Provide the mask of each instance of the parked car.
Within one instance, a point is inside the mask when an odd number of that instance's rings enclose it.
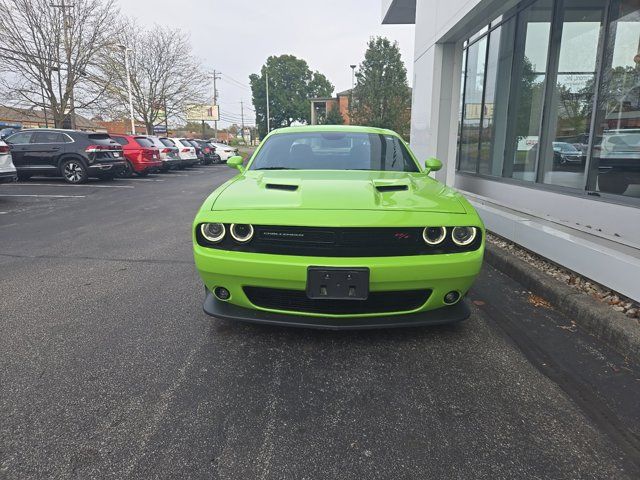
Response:
[[[179,153],[180,157],[183,162],[181,168],[190,167],[198,163],[199,161],[196,152],[196,148],[185,138],[169,138],[179,149]]]
[[[581,151],[577,149],[574,145],[566,142],[553,142],[554,164],[559,165],[583,165],[585,158]]]
[[[631,128],[629,129],[617,129],[605,130],[600,143],[595,144],[593,162],[598,169],[598,186],[600,191],[615,194],[624,194],[631,184],[640,184],[640,129]]]
[[[387,129],[347,126],[304,126],[279,129],[269,133],[245,169],[241,156],[230,157],[228,165],[238,170],[238,175],[210,195],[197,213],[192,230],[195,265],[205,286],[204,311],[215,317],[266,324],[337,329],[429,325],[461,321],[469,317],[470,309],[463,299],[481,270],[485,241],[485,227],[472,205],[459,193],[428,176],[443,165],[432,157],[421,166],[399,135]]]
[[[230,157],[238,155],[238,149],[229,145],[215,142],[211,142],[216,149],[216,153],[220,156],[222,162],[226,162]]]
[[[194,139],[191,141],[198,144],[204,156],[203,161],[203,165],[208,165],[220,162],[220,156],[216,154],[216,147],[207,140],[198,139]]]
[[[12,162],[12,156],[9,147],[4,141],[0,140],[0,183],[5,183],[12,182],[17,180],[17,176],[16,169]]]
[[[22,130],[8,137],[5,141],[10,146],[13,162],[16,168],[19,180],[25,180],[34,175],[62,176],[66,182],[74,184],[85,183],[89,177],[96,177],[104,179],[112,179],[121,170],[126,167],[122,147],[107,134],[60,129],[34,129],[32,130]]]
[[[144,176],[159,171],[162,166],[158,147],[155,146],[154,142],[145,136],[121,135],[113,135],[112,133],[111,137],[122,146],[125,158],[127,162],[125,168],[118,174],[123,177],[130,177],[135,173],[140,176]]]
[[[147,136],[159,150],[160,159],[162,163],[160,170],[162,172],[166,172],[170,170],[179,168],[181,161],[179,154],[179,149],[168,139],[155,136]]]
[[[204,153],[199,143],[197,142],[193,139],[187,139],[187,140],[190,144],[194,146],[198,160],[199,163],[204,165],[205,163],[205,158]]]

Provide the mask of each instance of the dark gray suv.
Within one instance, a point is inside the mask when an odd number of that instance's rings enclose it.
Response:
[[[74,184],[86,182],[89,177],[96,177],[106,179],[112,179],[126,165],[121,146],[111,138],[108,134],[59,129],[34,129],[20,131],[6,138],[5,142],[9,145],[19,180],[25,180],[35,175],[62,176],[66,182]]]

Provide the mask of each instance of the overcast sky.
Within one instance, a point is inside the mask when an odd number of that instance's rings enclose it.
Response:
[[[337,92],[351,87],[351,75],[350,64],[358,64],[362,61],[369,36],[382,35],[398,41],[408,72],[409,84],[412,80],[413,37],[414,27],[405,25],[381,25],[381,0],[226,0],[184,0],[180,2],[173,0],[118,0],[123,14],[134,17],[143,25],[170,25],[189,32],[195,54],[209,70],[215,69],[223,73],[222,80],[218,81],[219,101],[222,117],[240,120],[240,100],[252,109],[251,94],[248,88],[248,76],[259,71],[269,55],[292,54],[307,61],[311,69],[320,71],[332,82]],[[246,108],[245,114],[253,122],[253,112]]]

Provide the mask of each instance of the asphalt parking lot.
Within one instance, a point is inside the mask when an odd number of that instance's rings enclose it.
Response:
[[[251,326],[212,319],[202,312],[203,290],[192,263],[190,226],[198,206],[213,189],[234,174],[224,166],[208,166],[171,174],[70,186],[57,179],[38,178],[0,188],[0,479],[80,478],[367,479],[477,478],[630,479],[640,477],[640,370],[584,332],[567,318],[488,265],[471,293],[472,318],[458,326],[360,332],[328,332]]]

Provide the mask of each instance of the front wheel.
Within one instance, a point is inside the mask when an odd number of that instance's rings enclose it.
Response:
[[[137,175],[141,177],[145,177],[149,175],[149,172],[147,171],[143,171],[139,172],[136,172]]]
[[[88,177],[88,173],[86,168],[80,160],[71,159],[63,161],[61,167],[62,175],[64,179],[67,183],[74,184],[80,184],[86,182]]]

